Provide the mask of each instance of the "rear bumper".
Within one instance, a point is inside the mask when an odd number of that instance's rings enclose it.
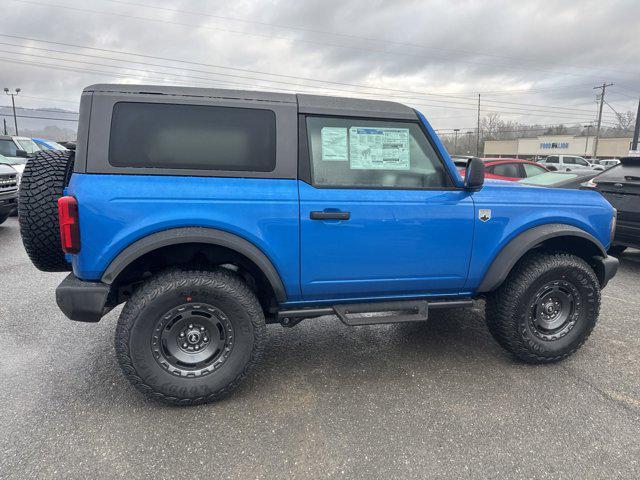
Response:
[[[601,257],[599,256],[594,258],[597,263],[597,275],[600,281],[601,287],[604,288],[607,284],[616,274],[618,270],[619,264],[619,260],[616,258],[611,256]]]
[[[56,289],[56,300],[58,305],[61,310],[69,319],[82,322],[98,322],[110,309],[106,306],[111,289],[110,285],[105,284],[101,282],[93,282],[83,281],[79,279],[72,274],[69,274]]]

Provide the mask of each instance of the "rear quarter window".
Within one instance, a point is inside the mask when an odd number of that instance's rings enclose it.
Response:
[[[271,172],[276,166],[276,120],[274,111],[262,109],[155,103],[119,102],[114,105],[111,123],[111,134],[109,142],[109,164],[119,167]]]

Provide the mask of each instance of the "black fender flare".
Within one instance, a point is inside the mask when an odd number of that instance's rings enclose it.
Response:
[[[273,289],[278,301],[283,303],[286,299],[286,291],[279,273],[265,253],[252,243],[237,235],[217,229],[204,227],[185,227],[165,230],[148,235],[136,241],[123,250],[113,259],[104,272],[101,278],[102,283],[110,285],[126,267],[142,255],[166,246],[188,243],[202,243],[216,245],[228,248],[235,251],[253,261],[264,274]]]
[[[486,293],[492,291],[502,284],[513,267],[526,253],[544,241],[557,237],[578,237],[589,241],[596,247],[601,257],[606,259],[607,255],[606,250],[599,240],[584,230],[570,225],[553,223],[537,226],[522,232],[507,243],[495,258],[487,270],[477,290],[478,293]]]

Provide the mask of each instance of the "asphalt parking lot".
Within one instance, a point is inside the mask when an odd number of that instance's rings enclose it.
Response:
[[[69,322],[55,306],[54,289],[65,274],[40,273],[30,263],[21,245],[16,219],[9,219],[0,230],[0,479],[51,478],[435,478],[640,478],[640,251],[625,253],[619,274],[604,292],[600,323],[586,345],[567,362],[549,366],[526,366],[511,361],[485,331],[482,308],[434,313],[428,323],[350,328],[331,318],[309,320],[290,330],[272,324],[262,365],[234,396],[220,403],[192,408],[173,408],[144,399],[122,376],[114,356],[113,334],[119,308],[96,325]]]

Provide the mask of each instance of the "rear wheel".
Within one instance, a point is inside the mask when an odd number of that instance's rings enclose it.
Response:
[[[115,345],[118,359],[125,374],[132,384],[148,396],[173,404],[192,405],[218,400],[236,388],[251,369],[257,364],[262,351],[265,333],[264,315],[256,296],[237,275],[224,269],[212,271],[188,270],[172,270],[158,275],[143,285],[125,305],[117,325]]]
[[[539,253],[530,255],[516,266],[502,286],[487,298],[486,319],[489,330],[498,343],[518,359],[530,363],[546,363],[561,360],[572,354],[586,341],[597,321],[600,303],[600,286],[592,268],[581,258],[564,253],[548,254]]]

